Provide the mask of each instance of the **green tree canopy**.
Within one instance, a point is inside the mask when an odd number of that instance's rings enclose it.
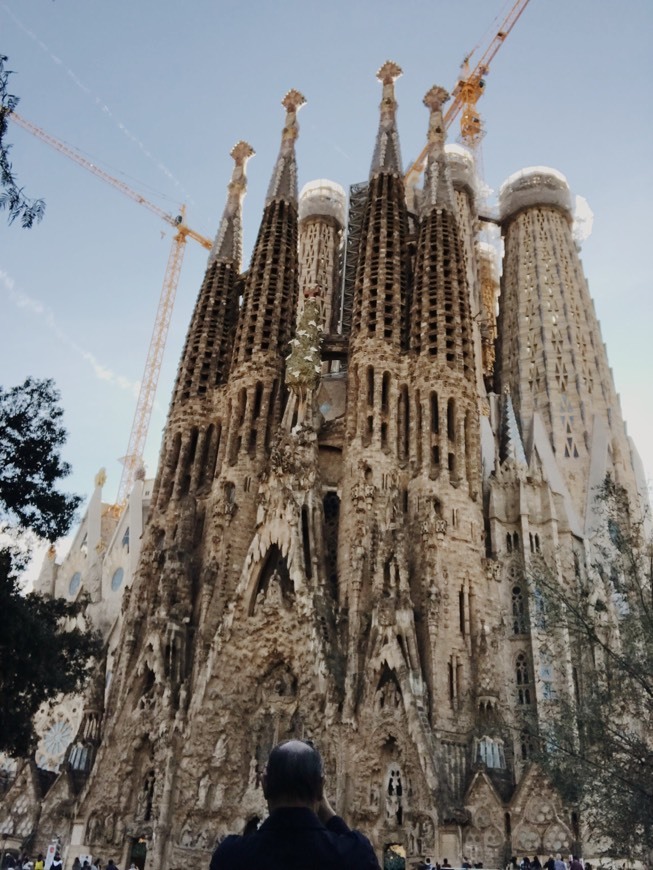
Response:
[[[8,127],[8,118],[19,102],[19,97],[9,93],[9,78],[13,71],[6,69],[7,56],[0,54],[0,209],[7,209],[9,213],[9,224],[18,218],[22,226],[28,228],[42,219],[45,209],[45,205],[42,199],[31,199],[26,196],[23,189],[18,186],[9,157],[11,145],[7,143],[6,138]]]
[[[607,477],[597,496],[597,520],[588,558],[560,573],[542,563],[534,568],[532,581],[541,604],[539,629],[554,637],[566,631],[571,644],[574,685],[568,693],[559,692],[548,707],[537,759],[568,803],[578,808],[586,835],[607,856],[642,861],[650,866],[653,856],[653,619],[652,550],[646,522],[630,505],[625,490]]]
[[[58,393],[52,381],[28,379],[22,385],[6,390],[0,387],[0,530],[3,542],[0,546],[0,612],[2,616],[0,639],[0,751],[23,757],[34,748],[37,738],[33,725],[33,718],[41,704],[63,693],[79,691],[85,683],[100,645],[98,637],[83,624],[84,602],[45,597],[34,593],[23,595],[19,579],[29,556],[25,541],[30,532],[52,542],[69,530],[80,501],[79,497],[59,491],[57,487],[70,471],[69,465],[61,460],[60,450],[66,439]]]

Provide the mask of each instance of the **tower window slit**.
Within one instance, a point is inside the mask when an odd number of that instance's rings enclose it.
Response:
[[[302,531],[303,552],[304,558],[305,571],[307,579],[312,579],[312,563],[310,537],[310,533],[308,507],[304,504],[301,511]]]
[[[462,588],[459,593],[459,622],[460,632],[463,638],[465,637],[465,596],[464,591]]]
[[[374,369],[370,365],[367,369],[367,404],[372,407],[374,403]]]
[[[432,392],[430,397],[431,413],[431,432],[434,434],[439,434],[439,421],[438,398],[437,393]]]

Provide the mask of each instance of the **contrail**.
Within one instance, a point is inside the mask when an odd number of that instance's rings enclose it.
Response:
[[[132,381],[125,377],[116,373],[111,369],[103,364],[89,351],[79,345],[59,327],[51,310],[44,304],[16,288],[14,279],[7,273],[0,268],[0,282],[12,303],[18,308],[23,309],[44,320],[49,329],[55,334],[59,341],[84,359],[92,369],[97,379],[113,384],[137,397],[140,389],[140,383]]]
[[[11,10],[3,3],[2,8],[20,29],[29,36],[54,63],[62,68],[66,74],[81,91],[92,99],[94,103],[98,106],[103,114],[107,115],[124,135],[139,148],[139,149],[156,167],[180,192],[184,201],[195,205],[195,201],[169,168],[150,151],[141,140],[125,126],[120,119],[116,117],[106,103],[81,81],[78,77],[38,36],[19,20]]]

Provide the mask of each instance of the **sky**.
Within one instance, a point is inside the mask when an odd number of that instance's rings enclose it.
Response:
[[[425,142],[428,115],[421,98],[434,83],[453,89],[461,62],[477,44],[483,50],[512,4],[497,0],[249,0],[110,0],[0,0],[0,52],[9,56],[10,90],[20,97],[19,113],[49,134],[79,149],[85,157],[174,215],[185,202],[189,227],[212,238],[220,220],[232,165],[229,149],[243,138],[258,152],[248,165],[249,188],[244,207],[245,267],[257,232],[285,117],[280,102],[290,88],[298,88],[308,99],[300,113],[297,152],[300,184],[326,177],[345,186],[367,179],[373,149],[381,90],[374,72],[389,58],[405,71],[396,86],[402,154],[407,166]],[[653,239],[651,69],[653,5],[649,0],[532,0],[493,61],[480,107],[486,129],[482,152],[485,181],[495,192],[511,173],[532,165],[552,166],[566,175],[573,193],[586,199],[595,219],[581,254],[629,430],[643,458],[648,479],[653,478],[653,283],[650,248]],[[118,459],[125,454],[172,238],[172,229],[155,215],[13,123],[9,131],[14,171],[26,193],[46,200],[45,219],[29,231],[0,220],[0,384],[8,388],[29,376],[54,378],[61,392],[68,438],[63,455],[74,467],[67,488],[88,497],[98,468],[107,467],[106,501],[115,499],[122,470]],[[187,245],[145,453],[147,473],[153,476],[178,361],[208,253],[192,240]]]

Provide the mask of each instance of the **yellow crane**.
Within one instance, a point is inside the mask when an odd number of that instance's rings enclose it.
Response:
[[[120,506],[126,502],[141,464],[165,346],[187,239],[191,238],[210,251],[213,242],[203,235],[191,229],[185,222],[185,206],[177,216],[168,213],[90,161],[73,148],[57,139],[13,111],[9,117],[21,127],[114,187],[139,204],[144,206],[174,228],[175,232],[165,274],[142,379],[126,455],[122,459],[123,467],[116,504]]]
[[[474,68],[470,72],[470,60],[476,48],[465,57],[461,66],[462,72],[452,90],[452,100],[443,118],[446,129],[462,110],[460,126],[461,140],[474,152],[484,134],[481,119],[477,108],[477,104],[484,91],[485,77],[489,71],[490,64],[528,4],[529,0],[516,0],[497,30]],[[428,148],[426,145],[408,170],[405,176],[406,187],[414,186],[423,170]]]

